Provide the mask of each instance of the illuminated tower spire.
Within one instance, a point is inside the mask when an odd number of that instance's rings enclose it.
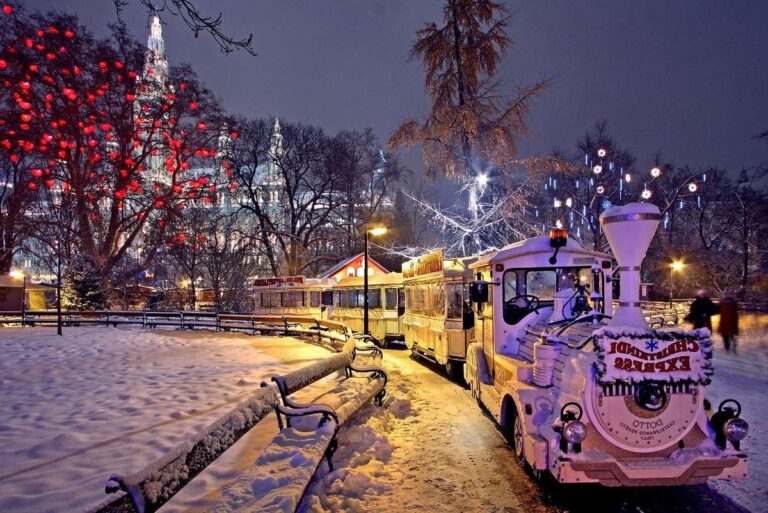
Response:
[[[165,46],[162,34],[161,20],[154,9],[151,15],[150,30],[147,42],[147,50],[145,62],[145,76],[158,82],[159,87],[164,87],[167,81],[168,73],[168,63],[165,54]]]

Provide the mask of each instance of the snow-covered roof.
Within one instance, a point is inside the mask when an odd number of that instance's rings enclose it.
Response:
[[[350,257],[338,263],[319,275],[319,278],[330,278],[337,274],[348,266],[359,261],[361,264],[365,253],[360,253]],[[381,273],[385,274],[390,272],[382,265],[368,255],[368,264],[369,268],[376,268]]]
[[[550,247],[550,239],[546,236],[540,236],[527,239],[510,244],[499,250],[479,257],[477,261],[470,265],[471,268],[480,268],[496,262],[507,260],[525,255],[545,253],[550,254],[554,252],[554,248]],[[569,237],[565,247],[560,248],[559,254],[581,254],[587,256],[602,258],[610,258],[609,255],[584,248],[579,242],[574,239]]]

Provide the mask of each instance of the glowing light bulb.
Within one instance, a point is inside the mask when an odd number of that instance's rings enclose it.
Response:
[[[661,169],[658,167],[653,167],[650,172],[651,176],[655,178],[659,177],[661,174]]]
[[[560,208],[562,205],[562,201],[556,198],[554,200],[554,208]]]
[[[641,192],[641,197],[646,200],[651,198],[652,194],[651,190],[645,189]]]
[[[602,158],[606,156],[607,153],[605,149],[601,148],[597,150],[597,153],[598,157]]]
[[[625,176],[625,180],[627,183],[631,182],[631,175],[628,173],[626,173]]]
[[[593,168],[593,172],[596,174],[600,174],[601,173],[603,169],[601,165],[595,165]]]
[[[604,186],[601,185],[596,188],[596,192],[599,194],[604,194],[605,190]]]
[[[567,207],[571,207],[572,205],[572,200],[571,198],[567,198],[565,201],[565,203]]]
[[[563,223],[559,220],[556,221],[556,226],[558,229],[562,229],[563,227]]]
[[[698,188],[698,186],[694,183],[690,183],[688,186],[688,190],[691,192],[696,192]]]

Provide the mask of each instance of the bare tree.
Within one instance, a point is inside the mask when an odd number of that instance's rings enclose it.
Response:
[[[508,172],[516,156],[520,137],[527,133],[526,123],[532,99],[546,87],[546,81],[522,88],[511,100],[500,93],[500,82],[496,79],[497,65],[511,42],[506,32],[508,21],[506,8],[502,4],[488,0],[446,0],[443,6],[443,24],[427,23],[417,34],[417,40],[411,52],[411,57],[421,62],[426,70],[425,86],[432,103],[430,111],[425,120],[408,119],[390,136],[390,147],[422,145],[427,175],[433,177],[444,175],[450,178],[474,176],[489,169],[502,173]]]
[[[145,7],[150,14],[156,14],[167,10],[171,15],[180,17],[197,38],[200,32],[206,32],[216,41],[222,52],[227,54],[237,50],[242,50],[254,56],[257,55],[252,47],[253,34],[243,38],[237,38],[227,34],[222,27],[222,14],[208,15],[202,13],[191,0],[163,0],[159,1],[145,0],[137,0],[139,4]],[[124,8],[130,4],[131,0],[113,0],[119,18]]]

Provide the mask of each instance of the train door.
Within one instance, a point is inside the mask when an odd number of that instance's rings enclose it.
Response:
[[[478,311],[477,319],[479,324],[475,324],[476,337],[481,341],[485,358],[488,366],[489,377],[495,381],[495,350],[493,336],[493,304],[494,288],[492,285],[488,287],[488,301],[477,305]],[[488,274],[484,273],[478,273],[478,279],[481,281],[490,281],[489,270]]]

